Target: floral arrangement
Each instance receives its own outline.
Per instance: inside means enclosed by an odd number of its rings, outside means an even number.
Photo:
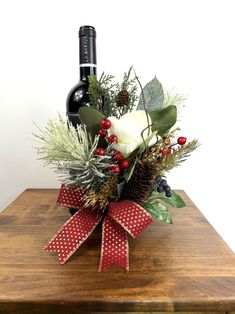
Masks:
[[[61,114],[57,119],[49,120],[45,129],[34,135],[40,140],[41,146],[37,148],[39,158],[52,165],[58,174],[62,184],[58,198],[58,203],[71,208],[73,215],[45,247],[46,251],[57,251],[60,263],[64,264],[93,231],[102,220],[102,244],[99,270],[105,269],[111,265],[115,264],[127,270],[129,269],[128,252],[129,254],[127,234],[136,237],[156,218],[162,222],[171,224],[172,220],[166,204],[176,207],[185,207],[184,201],[169,186],[166,179],[167,172],[180,165],[199,145],[196,139],[189,141],[183,136],[178,136],[180,129],[174,126],[177,121],[177,111],[184,98],[177,93],[171,93],[163,90],[161,83],[155,77],[143,88],[139,79],[132,68],[124,74],[122,83],[113,83],[114,76],[102,74],[99,80],[94,76],[89,76],[89,107],[81,107],[78,112],[81,123],[76,128]],[[139,97],[137,96],[138,86],[142,89]]]

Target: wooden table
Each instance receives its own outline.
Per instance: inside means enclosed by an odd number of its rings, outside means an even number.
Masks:
[[[188,313],[208,311],[208,313],[235,311],[235,259],[234,255],[196,207],[183,191],[179,191],[188,207],[180,209],[170,208],[174,221],[174,225],[166,225],[155,221],[136,239],[129,238],[130,250],[130,269],[128,273],[114,266],[107,270],[100,273],[97,271],[99,262],[101,230],[98,228],[65,265],[61,266],[58,261],[56,254],[43,251],[43,247],[69,217],[67,209],[56,205],[58,190],[53,189],[28,189],[13,202],[0,216],[0,313],[58,313],[83,313],[87,311],[94,312],[172,312],[183,311]]]

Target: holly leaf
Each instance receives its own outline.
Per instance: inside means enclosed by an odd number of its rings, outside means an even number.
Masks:
[[[153,217],[164,223],[171,224],[173,223],[171,216],[166,206],[159,202],[155,200],[147,200],[143,206],[146,211]]]
[[[165,194],[164,193],[160,193],[156,191],[153,191],[151,197],[154,196],[158,199],[159,199],[168,204],[176,208],[181,208],[186,206],[185,202],[184,201],[178,194],[173,191],[170,192],[172,192],[172,196],[170,197],[165,196]]]
[[[177,107],[173,105],[170,105],[165,108],[155,110],[149,113],[150,116],[153,124],[152,131],[157,131],[160,136],[164,135],[164,134],[170,130],[172,126],[176,123],[177,117]]]
[[[137,108],[137,110],[145,110],[144,101],[145,99],[147,111],[150,112],[157,109],[163,108],[164,102],[164,94],[162,86],[162,84],[157,80],[156,75],[152,80],[145,85],[143,89],[143,94],[141,93],[139,97],[139,102]],[[143,100],[143,95],[144,93],[144,98]]]

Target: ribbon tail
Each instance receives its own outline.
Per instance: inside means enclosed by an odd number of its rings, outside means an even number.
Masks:
[[[99,272],[106,269],[113,264],[115,264],[120,267],[128,271],[129,269],[129,248],[127,234],[125,230],[114,220],[107,214],[103,221],[102,232],[102,243],[100,263],[99,268]]]
[[[58,253],[58,257],[61,264],[64,264],[70,257],[89,236],[93,231],[98,224],[102,217],[102,211],[92,210],[89,208],[81,209],[78,211],[66,222],[55,236],[51,239],[49,243],[44,249],[47,251],[54,251]]]

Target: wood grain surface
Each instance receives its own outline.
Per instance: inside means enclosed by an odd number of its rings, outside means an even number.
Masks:
[[[155,221],[136,239],[129,238],[130,252],[130,271],[126,272],[114,266],[103,272],[98,272],[101,242],[101,228],[98,228],[70,259],[65,265],[61,266],[55,253],[44,252],[43,248],[62,225],[70,216],[66,208],[56,205],[58,190],[54,189],[28,189],[15,200],[0,216],[0,313],[82,313],[86,311],[105,312],[143,312],[160,311],[164,312],[183,311],[209,311],[216,312],[235,311],[235,259],[234,255],[186,194],[182,191],[178,191],[188,206],[181,209],[169,208],[175,224],[167,225]]]

